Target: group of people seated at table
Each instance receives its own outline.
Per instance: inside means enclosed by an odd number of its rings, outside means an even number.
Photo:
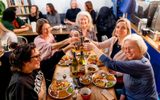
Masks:
[[[81,11],[77,6],[76,0],[71,0],[71,9],[67,10],[65,23],[69,24],[73,26],[70,32],[71,37],[57,43],[51,32],[52,30],[52,26],[60,23],[59,15],[52,4],[48,3],[46,7],[47,13],[45,17],[40,11],[39,13],[38,8],[35,4],[31,8],[31,15],[29,16],[30,22],[36,21],[36,31],[39,35],[34,39],[33,43],[30,43],[22,45],[17,45],[12,51],[4,52],[3,43],[1,43],[0,48],[0,80],[1,78],[0,87],[0,100],[46,100],[47,90],[50,83],[51,85],[52,78],[56,65],[67,52],[75,47],[75,43],[80,40],[79,36],[82,36],[90,42],[84,44],[84,49],[89,51],[93,50],[98,57],[99,60],[103,62],[104,65],[110,69],[112,73],[117,74],[117,73],[123,75],[124,88],[123,89],[124,93],[120,96],[120,100],[145,100],[143,99],[152,100],[158,100],[158,94],[157,94],[155,81],[153,68],[149,60],[144,56],[147,52],[147,47],[142,37],[136,34],[131,34],[131,28],[130,21],[125,18],[120,18],[117,22],[115,28],[112,33],[112,37],[102,42],[97,41],[96,31],[93,24],[95,20],[93,19],[95,15],[94,11],[91,10],[90,6],[87,6],[92,2],[88,1],[85,3],[87,11]],[[13,9],[7,8],[4,12],[2,19],[2,25],[0,22],[0,38],[5,40],[13,42],[17,42],[17,37],[13,32],[21,31],[21,29],[28,30],[32,27],[23,23],[20,27],[17,20],[14,22],[17,18]],[[4,17],[5,12],[12,14],[13,18]],[[99,49],[104,49],[108,47],[108,52],[103,52]],[[19,30],[14,26],[18,24]],[[75,36],[76,33],[78,36]],[[5,75],[8,74],[8,76]]]
[[[3,25],[8,29],[14,31],[16,33],[27,31],[32,27],[29,25],[23,20],[16,16],[16,7],[9,7],[3,12],[2,21]],[[46,6],[46,10],[47,14],[46,15],[42,14],[42,13],[39,9],[37,5],[31,5],[30,10],[30,15],[28,17],[29,22],[36,22],[38,19],[43,18],[47,19],[49,22],[51,26],[59,25],[63,23],[61,23],[60,15],[52,3],[47,3]],[[78,8],[78,5],[76,0],[71,0],[70,5],[71,9],[70,7],[66,12],[64,22],[66,24],[72,25],[75,24],[76,17],[77,15],[81,10],[82,9]],[[95,24],[96,18],[96,13],[93,8],[92,2],[90,1],[86,1],[85,4],[85,8],[88,13],[90,13],[91,16],[93,20],[94,25]]]

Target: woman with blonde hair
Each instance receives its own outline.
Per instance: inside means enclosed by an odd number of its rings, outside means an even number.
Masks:
[[[93,25],[91,15],[86,11],[83,11],[79,12],[76,18],[76,23],[75,24],[76,26],[71,30],[79,31],[81,35],[92,40],[97,41],[96,32],[96,31]],[[71,36],[73,34],[75,34],[71,32]]]
[[[125,60],[126,58],[124,55],[124,54],[121,49],[122,42],[125,37],[130,34],[131,34],[131,28],[130,21],[128,19],[124,18],[120,18],[116,23],[115,29],[113,30],[112,37],[107,40],[106,40],[102,42],[101,42],[97,43],[99,42],[94,42],[97,46],[98,48],[103,49],[108,48],[109,51],[106,53],[110,56],[109,57],[115,60]]]
[[[18,41],[16,34],[9,30],[5,28],[1,22],[0,23],[0,40],[2,47],[4,47],[5,50],[8,50],[8,48],[7,48],[10,44],[14,42],[15,43],[19,42]]]
[[[131,28],[130,21],[128,19],[124,18],[120,18],[116,23],[115,29],[113,30],[112,37],[107,40],[97,43],[99,42],[94,42],[94,43],[99,49],[103,49],[108,51],[106,52],[105,50],[105,52],[108,56],[109,57],[114,60],[118,61],[118,60],[122,61],[126,60],[126,58],[125,54],[121,49],[123,39],[127,36],[131,34]],[[123,76],[122,78],[123,74],[122,73],[110,70],[110,72],[116,75],[117,77],[117,83],[115,87],[116,89],[120,89],[123,88]],[[87,49],[92,49],[89,47],[87,47]]]

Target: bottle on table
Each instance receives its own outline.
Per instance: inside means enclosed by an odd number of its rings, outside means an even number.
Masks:
[[[83,51],[81,50],[79,61],[79,63],[80,65],[85,66],[86,64],[86,63]]]
[[[77,53],[73,52],[73,58],[71,66],[71,71],[72,75],[76,77],[78,74],[78,62],[76,58],[76,54]]]

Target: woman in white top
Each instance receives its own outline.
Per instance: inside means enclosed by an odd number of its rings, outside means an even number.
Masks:
[[[9,30],[4,27],[2,23],[0,23],[0,40],[1,44],[4,48],[8,46],[12,43],[14,42],[15,43],[19,42],[18,41],[16,34]],[[6,49],[8,49],[7,47]]]

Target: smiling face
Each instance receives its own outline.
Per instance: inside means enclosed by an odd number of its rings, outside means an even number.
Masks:
[[[40,54],[38,50],[38,48],[37,50],[36,48],[32,50],[32,53],[30,61],[24,64],[26,65],[23,69],[23,71],[26,73],[28,73],[32,72],[32,71],[40,68],[40,62],[41,58],[40,60]]]
[[[22,69],[23,72],[26,73],[30,73],[34,71],[35,70],[40,68],[40,62],[41,58],[40,60],[40,54],[38,50],[38,49],[35,48],[31,50],[32,54],[31,53],[30,61],[24,63],[24,65]]]
[[[83,15],[81,15],[78,22],[81,28],[87,28],[89,24],[89,20],[87,16]]]
[[[38,48],[37,50],[36,48],[32,50],[32,54],[30,62],[31,66],[35,66],[33,68],[33,70],[41,68],[40,67],[40,54],[38,50]]]
[[[131,40],[126,40],[124,43],[123,50],[125,54],[129,61],[130,60],[140,59],[142,56],[140,49],[135,41]]]
[[[32,6],[31,9],[31,13],[36,13],[37,12],[37,8],[34,6]]]
[[[50,31],[49,29],[52,27],[47,23],[44,23],[42,27],[42,35],[48,34]]]
[[[46,10],[47,12],[51,12],[51,10],[49,6],[47,4],[46,6]]]
[[[72,0],[71,3],[71,8],[73,9],[77,8],[77,2],[74,0]]]
[[[128,30],[126,22],[122,22],[124,21],[120,22],[116,25],[115,33],[115,37],[116,35],[118,39],[122,39],[126,36],[128,35]]]

